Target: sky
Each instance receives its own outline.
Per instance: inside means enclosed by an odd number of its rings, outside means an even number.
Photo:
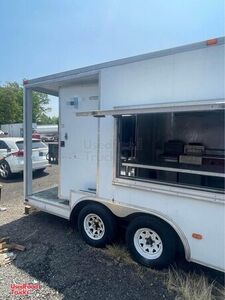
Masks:
[[[89,65],[163,49],[196,42],[224,35],[224,17],[225,13],[224,0],[0,0],[0,85],[13,81],[22,82],[24,78],[29,79]],[[57,115],[57,101],[52,98],[50,102],[51,111],[49,115]]]

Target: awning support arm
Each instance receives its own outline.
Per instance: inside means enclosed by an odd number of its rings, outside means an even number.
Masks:
[[[24,111],[23,110],[24,124],[23,126],[24,130],[24,190],[25,200],[27,196],[32,195],[32,175],[33,177],[32,170],[32,90],[28,88],[24,87],[23,107]]]
[[[88,116],[99,117],[114,116],[114,117],[140,114],[161,113],[171,112],[202,111],[225,109],[225,103],[224,99],[211,99],[213,100],[196,101],[192,101],[172,103],[165,103],[149,105],[150,106],[142,105],[134,107],[130,106],[131,107],[118,107],[113,109],[107,110],[85,111],[77,112],[75,116]]]

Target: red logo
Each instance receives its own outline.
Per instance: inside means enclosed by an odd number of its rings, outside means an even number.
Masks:
[[[26,295],[31,293],[32,291],[40,289],[40,287],[41,287],[39,283],[34,283],[36,284],[11,284],[11,294],[16,295]]]

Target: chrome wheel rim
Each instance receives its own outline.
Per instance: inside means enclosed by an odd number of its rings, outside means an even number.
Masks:
[[[0,173],[1,177],[6,178],[7,178],[9,174],[8,167],[6,163],[1,163],[0,166]]]
[[[138,253],[145,258],[151,260],[156,259],[160,257],[163,251],[163,244],[161,239],[159,235],[153,230],[149,228],[140,228],[135,232],[134,239],[134,245]]]
[[[94,240],[98,240],[102,238],[103,237],[105,232],[105,228],[104,224],[102,220],[98,215],[91,213],[86,216],[83,223],[85,232],[90,238]]]

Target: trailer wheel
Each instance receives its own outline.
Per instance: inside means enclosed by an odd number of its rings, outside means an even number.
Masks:
[[[175,256],[176,248],[176,241],[175,236],[171,228],[165,223],[154,217],[148,216],[142,216],[135,219],[128,225],[126,236],[127,246],[133,259],[139,263],[148,267],[153,267],[159,269],[169,265],[173,260]]]
[[[112,213],[107,209],[100,205],[96,204],[89,204],[82,209],[79,214],[78,219],[78,229],[82,237],[86,243],[92,246],[97,247],[103,247],[107,244],[110,244],[114,239],[116,235],[116,228],[117,230],[116,220]]]

